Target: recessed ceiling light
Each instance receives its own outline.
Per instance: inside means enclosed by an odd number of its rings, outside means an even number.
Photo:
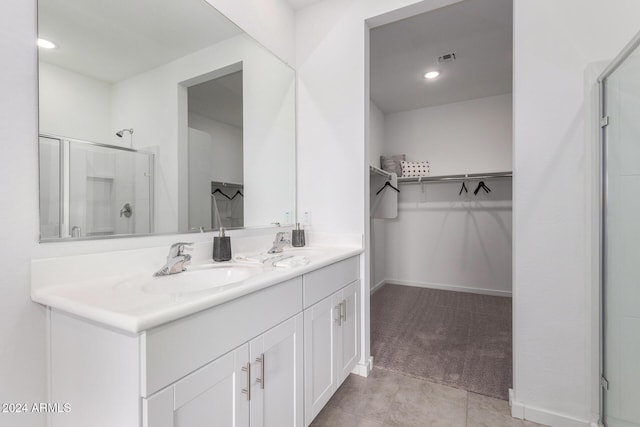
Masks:
[[[53,49],[57,47],[54,43],[45,39],[38,38],[37,43],[38,46],[45,49]]]
[[[440,72],[438,71],[431,71],[424,74],[424,78],[427,79],[433,79],[437,78],[440,74]]]

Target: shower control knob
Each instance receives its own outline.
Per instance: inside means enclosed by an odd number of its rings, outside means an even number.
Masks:
[[[124,217],[129,218],[132,216],[133,212],[133,211],[132,207],[130,203],[125,203],[121,209],[120,212],[120,217]]]

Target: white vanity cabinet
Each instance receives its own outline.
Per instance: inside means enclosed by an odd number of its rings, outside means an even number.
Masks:
[[[205,366],[174,384],[148,398],[142,400],[143,422],[143,427],[201,427],[218,425],[233,427],[249,427],[249,401],[245,398],[247,390],[242,388],[247,382],[248,375],[245,370],[248,360],[248,345],[246,344]]]
[[[72,407],[69,413],[51,414],[51,427],[144,427],[253,426],[301,427],[303,423],[303,352],[302,277],[297,277],[137,334],[127,334],[54,309],[50,316],[52,401],[67,403]],[[257,380],[261,378],[263,367],[255,360],[264,353],[264,389]],[[246,388],[247,380],[251,381],[251,401],[242,390]],[[247,378],[249,361],[251,365],[251,378]]]
[[[304,276],[304,296],[305,300],[304,321],[305,401],[305,425],[309,425],[328,401],[356,365],[359,355],[358,339],[359,297],[358,262],[354,259],[349,259]],[[334,292],[318,302],[314,301],[328,292]]]
[[[198,427],[203,426],[240,427],[301,427],[309,424],[352,370],[359,359],[359,259],[352,257],[260,289],[208,308],[139,332],[128,332],[82,316],[68,313],[51,303],[49,311],[50,401],[70,405],[70,412],[48,414],[50,427]],[[129,310],[130,301],[118,301],[124,309]],[[142,305],[131,308],[143,310]]]
[[[359,339],[358,320],[360,314],[359,305],[359,293],[360,282],[356,281],[346,287],[341,291],[338,299],[342,305],[341,319],[338,323],[339,330],[337,335],[339,343],[337,350],[338,360],[337,359],[338,375],[338,388],[348,376],[354,368],[359,358],[359,351],[358,343]]]
[[[299,314],[203,367],[143,401],[143,427],[199,427],[222,426],[236,427],[301,426],[303,422],[302,393],[302,314]]]
[[[292,426],[303,427],[303,316],[301,312],[294,318],[274,328],[250,342],[249,349],[250,356],[249,361],[253,363],[251,370],[250,423],[250,427],[278,427]]]

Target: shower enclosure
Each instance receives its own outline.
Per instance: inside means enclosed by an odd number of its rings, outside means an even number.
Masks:
[[[629,44],[600,77],[602,145],[602,315],[602,422],[608,427],[640,427],[640,160],[640,64],[640,34]]]
[[[39,142],[40,184],[40,241],[128,234],[147,234],[153,232],[153,176],[154,154],[123,147],[88,142],[47,135],[40,135]]]

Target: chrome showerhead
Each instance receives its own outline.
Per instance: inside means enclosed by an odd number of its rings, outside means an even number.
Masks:
[[[130,132],[128,133],[133,134],[134,131],[133,128],[129,128],[131,129],[123,129],[117,132],[116,131],[116,136],[122,138],[125,132]]]

